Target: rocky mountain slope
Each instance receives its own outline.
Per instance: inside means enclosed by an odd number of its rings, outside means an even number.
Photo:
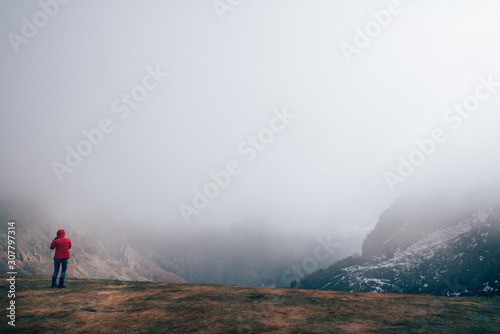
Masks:
[[[49,246],[58,229],[65,228],[67,236],[73,241],[68,277],[131,280],[149,280],[167,282],[187,281],[191,283],[278,287],[288,287],[291,281],[303,277],[295,275],[308,271],[301,264],[303,260],[314,255],[314,251],[324,243],[339,245],[334,249],[321,249],[322,255],[320,261],[315,262],[316,268],[324,268],[358,249],[360,241],[347,238],[332,238],[328,235],[315,236],[293,231],[274,230],[262,223],[244,224],[235,224],[225,229],[212,226],[177,224],[156,225],[140,219],[115,220],[109,215],[89,209],[79,209],[68,203],[44,203],[39,199],[29,202],[0,202],[0,250],[7,251],[7,221],[16,218],[19,273],[29,275],[52,275],[52,253]],[[0,270],[5,271],[7,263],[0,263]]]
[[[130,246],[127,237],[123,235],[118,227],[110,218],[98,213],[87,210],[80,210],[76,215],[74,209],[69,212],[55,212],[28,204],[0,203],[0,247],[6,254],[7,250],[7,222],[15,217],[16,221],[16,262],[19,274],[50,276],[53,271],[53,253],[50,249],[50,244],[54,237],[57,230],[64,226],[67,236],[72,240],[71,259],[68,269],[67,277],[131,280],[149,280],[167,282],[184,282],[184,279],[173,273],[163,270],[138,251]],[[0,271],[7,272],[6,261],[1,261],[0,266]]]
[[[417,293],[426,293],[438,295],[466,295],[485,296],[500,295],[500,197],[494,192],[478,191],[464,195],[452,193],[447,195],[411,194],[398,200],[382,214],[375,228],[367,237],[363,245],[363,254],[359,257],[350,257],[340,261],[326,269],[314,273],[300,281],[297,286],[302,288],[347,291]]]

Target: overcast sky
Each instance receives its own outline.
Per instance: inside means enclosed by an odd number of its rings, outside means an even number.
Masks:
[[[0,198],[43,197],[109,212],[117,217],[137,217],[168,226],[174,224],[228,224],[260,220],[278,226],[293,226],[301,229],[330,228],[345,233],[364,235],[376,222],[378,215],[400,195],[419,186],[464,182],[469,184],[496,180],[500,163],[498,152],[500,111],[500,30],[499,1],[300,1],[296,0],[86,1],[2,1],[0,5],[0,114]],[[229,181],[219,180],[224,187],[213,188],[211,173],[229,169],[233,172]],[[428,154],[415,153],[418,141],[434,138],[435,147],[427,146]],[[68,165],[68,148],[88,155],[73,159],[74,168]],[[401,157],[418,162],[419,166],[401,167]],[[447,110],[465,102],[472,112]],[[214,197],[197,201],[195,189]],[[85,129],[94,135],[92,143],[84,134]]]

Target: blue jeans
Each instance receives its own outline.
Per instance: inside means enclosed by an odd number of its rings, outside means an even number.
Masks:
[[[67,269],[68,259],[56,259],[58,260],[54,260],[54,272],[52,278],[52,286],[56,286],[56,282],[59,271],[59,269],[62,263],[62,269],[59,281],[59,286],[64,286],[65,275]]]

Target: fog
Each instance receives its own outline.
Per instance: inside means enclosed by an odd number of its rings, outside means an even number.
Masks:
[[[375,226],[379,214],[401,195],[416,188],[439,189],[445,184],[473,186],[495,182],[500,162],[498,153],[500,109],[500,26],[498,1],[284,1],[79,1],[6,1],[0,4],[1,51],[0,104],[0,200],[43,200],[55,207],[76,206],[108,213],[120,224],[144,227],[149,224],[169,231],[180,226],[225,228],[232,226],[264,226],[273,230],[296,230],[313,236],[329,234],[361,239]]]

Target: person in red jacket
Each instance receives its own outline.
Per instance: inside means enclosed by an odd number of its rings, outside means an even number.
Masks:
[[[57,287],[56,282],[59,270],[62,264],[62,269],[59,281],[59,288],[65,288],[64,281],[67,268],[68,261],[70,257],[69,249],[71,249],[71,243],[70,239],[65,237],[65,230],[61,229],[57,231],[57,237],[53,240],[51,244],[50,249],[55,249],[54,262],[54,272],[52,278],[52,288]]]

